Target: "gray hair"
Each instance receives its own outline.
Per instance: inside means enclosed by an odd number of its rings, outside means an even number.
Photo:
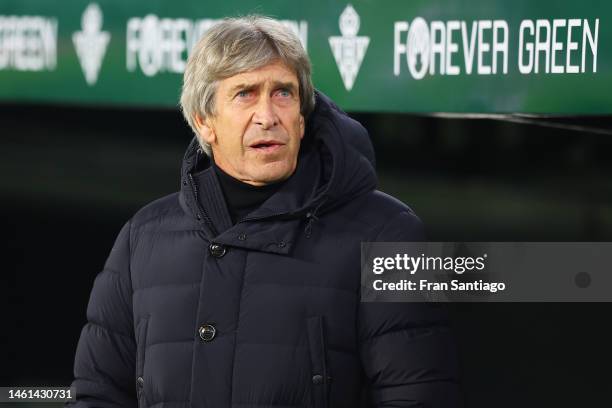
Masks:
[[[180,102],[183,115],[195,134],[205,154],[211,155],[211,146],[198,136],[195,118],[196,113],[203,117],[215,115],[214,99],[219,81],[237,74],[260,68],[278,59],[295,72],[299,83],[300,111],[305,119],[314,109],[314,90],[311,78],[311,65],[308,56],[296,34],[280,22],[271,18],[257,15],[250,15],[245,17],[235,18],[226,18],[208,30],[194,47],[188,59],[184,74],[182,91]]]

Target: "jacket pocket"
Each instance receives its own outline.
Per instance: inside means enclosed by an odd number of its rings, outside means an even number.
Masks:
[[[307,329],[308,341],[310,356],[312,373],[311,382],[311,404],[312,408],[328,408],[329,404],[329,397],[331,378],[327,361],[327,349],[324,320],[323,316],[315,316],[307,319]]]
[[[136,387],[138,403],[138,407],[142,408],[146,407],[144,369],[146,345],[149,317],[144,317],[139,323],[136,330],[137,349],[136,364]]]

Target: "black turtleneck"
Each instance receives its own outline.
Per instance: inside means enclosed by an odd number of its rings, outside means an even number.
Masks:
[[[243,182],[229,175],[221,169],[213,162],[212,166],[219,181],[231,219],[234,224],[238,221],[257,208],[277,191],[282,186],[284,182],[279,182],[261,186],[254,186]]]

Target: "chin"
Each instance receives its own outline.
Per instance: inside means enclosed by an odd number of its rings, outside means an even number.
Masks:
[[[296,167],[291,167],[285,164],[281,166],[272,166],[268,165],[266,171],[260,172],[254,172],[254,180],[261,183],[269,184],[277,182],[282,181],[290,177]]]
[[[284,173],[280,174],[269,174],[263,175],[257,179],[258,182],[266,184],[270,184],[282,181],[286,179],[290,176],[290,174]]]

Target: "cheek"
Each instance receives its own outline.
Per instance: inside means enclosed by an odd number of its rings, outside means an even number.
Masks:
[[[299,131],[298,129],[299,133],[300,139],[302,139],[304,135],[305,130],[305,126],[303,117],[301,117],[299,121],[299,127],[298,125]]]
[[[291,115],[287,115],[285,123],[289,125],[285,129],[290,132],[290,134],[292,141],[298,141],[298,142],[302,139],[304,131],[304,122],[300,119],[295,117],[292,113]]]
[[[243,155],[242,136],[241,128],[240,130],[235,127],[231,128],[226,128],[224,133],[222,137],[219,137],[219,145],[224,152],[229,155],[228,159],[236,159],[238,155]]]

